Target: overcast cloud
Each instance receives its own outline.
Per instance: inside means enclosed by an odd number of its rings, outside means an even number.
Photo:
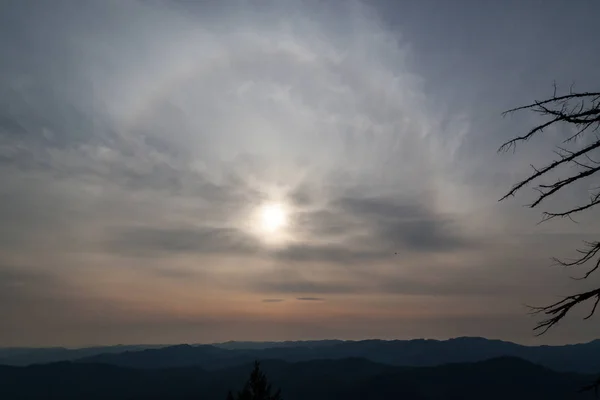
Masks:
[[[506,139],[527,129],[537,119],[527,114],[502,119],[502,111],[551,93],[553,80],[565,87],[598,88],[600,57],[596,16],[600,11],[597,2],[443,1],[237,1],[210,2],[118,0],[55,1],[11,0],[0,4],[0,317],[9,328],[0,330],[0,346],[300,339],[480,335],[531,343],[534,320],[527,318],[522,303],[537,304],[586,286],[568,279],[570,272],[549,268],[549,257],[568,254],[582,240],[599,233],[594,214],[577,226],[564,221],[536,226],[540,214],[524,209],[529,193],[501,205],[496,201],[533,163],[541,163],[550,156],[551,142],[526,145],[515,154],[497,155],[496,150]],[[290,220],[275,242],[257,227],[256,210],[269,201],[284,204]],[[593,339],[600,333],[593,323],[573,322],[574,328],[559,328],[536,342],[570,342]],[[587,193],[584,186],[548,205],[573,201]],[[259,320],[267,331],[252,329]]]

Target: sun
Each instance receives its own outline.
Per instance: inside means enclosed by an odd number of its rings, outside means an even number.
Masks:
[[[259,222],[263,231],[270,233],[275,233],[280,231],[287,225],[288,221],[288,216],[284,206],[278,203],[269,203],[271,204],[266,204],[261,207],[259,218]]]
[[[277,247],[286,245],[294,240],[294,210],[293,206],[284,201],[270,200],[255,205],[252,210],[246,223],[247,231],[256,236],[264,245]]]

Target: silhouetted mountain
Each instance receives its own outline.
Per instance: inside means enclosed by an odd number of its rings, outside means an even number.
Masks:
[[[102,354],[77,360],[76,362],[83,363],[88,363],[107,364],[130,368],[144,368],[149,369],[197,366],[208,369],[216,369],[245,364],[249,363],[256,359],[253,351],[238,351],[221,349],[217,347],[209,345],[178,345],[157,349],[148,349],[140,351],[129,351],[117,354]]]
[[[584,344],[561,346],[524,346],[508,342],[478,338],[457,338],[444,341],[422,339],[406,341],[389,341],[375,340],[355,341],[291,342],[287,345],[268,348],[247,348],[243,345],[239,347],[229,344],[234,350],[207,345],[192,346],[184,345],[138,351],[131,351],[119,354],[103,354],[77,360],[81,362],[101,363],[134,368],[161,368],[191,366],[198,366],[208,369],[215,369],[248,363],[256,359],[276,359],[294,362],[322,359],[341,359],[353,357],[365,358],[374,362],[399,366],[431,366],[455,363],[475,362],[500,357],[518,357],[555,370],[565,372],[596,373],[600,372],[600,340]]]
[[[274,348],[304,347],[321,347],[344,343],[344,340],[316,340],[314,341],[293,341],[271,342],[253,342],[247,341],[241,342],[235,341],[231,341],[220,343],[214,343],[213,346],[225,349],[234,350],[252,350]]]
[[[294,363],[275,360],[262,362],[261,367],[275,387],[281,388],[285,400],[370,400],[382,399],[423,400],[451,399],[472,400],[518,399],[537,400],[593,399],[593,393],[576,393],[579,388],[593,380],[591,376],[556,372],[519,359],[506,357],[472,364],[453,364],[435,367],[410,368],[389,366],[362,359],[322,360]],[[210,371],[197,367],[148,370],[144,369],[131,369],[106,365],[64,362],[26,367],[0,367],[0,398],[8,400],[13,399],[185,399],[224,400],[229,390],[240,390],[252,368],[252,363],[239,366]]]
[[[85,357],[108,353],[121,353],[127,351],[142,350],[148,348],[155,348],[164,347],[164,345],[118,345],[114,346],[102,346],[72,349],[60,347],[44,348],[0,348],[0,365],[24,366],[39,363],[45,363],[74,360]]]

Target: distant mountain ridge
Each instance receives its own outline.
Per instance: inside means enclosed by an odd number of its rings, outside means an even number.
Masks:
[[[263,360],[261,366],[275,387],[281,387],[285,400],[384,400],[395,398],[406,400],[504,400],[508,398],[515,400],[562,400],[593,399],[593,393],[578,393],[578,389],[594,380],[592,376],[570,373],[559,373],[517,358],[503,357],[476,363],[451,364],[433,367],[400,367],[381,364],[359,358],[332,360],[316,360],[294,363],[277,360]],[[102,364],[62,362],[26,367],[0,366],[0,399],[115,399],[187,399],[222,400],[230,389],[240,389],[251,370],[252,364],[244,364],[210,371],[199,367],[160,369],[134,369]]]
[[[23,365],[53,361],[72,360],[81,363],[99,363],[132,368],[168,368],[196,366],[211,370],[226,368],[251,362],[256,359],[274,359],[295,362],[323,359],[363,358],[373,362],[397,366],[432,366],[454,363],[476,362],[501,357],[517,357],[560,372],[600,373],[600,340],[579,344],[559,346],[524,346],[510,342],[474,337],[462,337],[446,340],[421,339],[407,340],[379,340],[345,341],[338,340],[271,342],[229,342],[210,345],[180,345],[159,347],[129,346],[67,350],[63,353],[46,349],[31,350],[27,353],[10,355],[0,350],[0,364],[11,365]]]
[[[74,360],[95,355],[109,353],[119,353],[127,351],[142,350],[152,348],[166,347],[166,345],[116,345],[112,346],[98,346],[72,349],[63,347],[33,348],[18,347],[8,348],[0,348],[0,365],[26,366],[32,364]]]
[[[264,348],[242,348],[228,349],[213,345],[183,345],[129,352],[98,355],[81,359],[77,362],[101,363],[134,368],[163,368],[197,366],[209,369],[225,368],[250,362],[256,359],[274,359],[295,362],[323,359],[363,358],[373,362],[397,366],[423,367],[447,364],[476,362],[501,357],[517,357],[557,371],[587,373],[600,373],[600,340],[584,344],[561,346],[540,346],[530,347],[504,341],[462,337],[443,341],[418,339],[406,341],[399,340],[389,341],[377,340],[318,342],[302,342]]]
[[[276,342],[272,341],[268,342],[238,341],[231,341],[219,343],[212,343],[213,346],[225,349],[235,350],[244,349],[244,350],[253,349],[279,348],[290,347],[319,347],[347,342],[343,340],[311,340],[307,341],[284,341]]]

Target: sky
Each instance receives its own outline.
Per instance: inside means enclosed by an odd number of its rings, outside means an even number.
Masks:
[[[540,338],[533,335],[536,320],[524,305],[542,305],[594,285],[568,278],[581,274],[551,266],[550,256],[570,256],[582,240],[598,237],[597,213],[590,212],[578,223],[555,221],[537,225],[541,211],[524,207],[535,193],[528,189],[503,203],[497,201],[517,180],[553,157],[552,147],[563,132],[559,127],[509,153],[497,154],[498,146],[541,120],[528,112],[502,117],[504,110],[551,95],[553,82],[563,89],[598,90],[600,57],[597,20],[600,4],[594,1],[405,1],[229,0],[223,1],[139,0],[55,1],[7,0],[0,3],[0,233],[0,346],[76,346],[135,343],[207,343],[231,340],[397,339],[481,336],[532,344],[583,342],[599,337],[598,320],[580,321],[584,308]],[[581,200],[594,182],[587,182],[547,204],[551,210]]]

